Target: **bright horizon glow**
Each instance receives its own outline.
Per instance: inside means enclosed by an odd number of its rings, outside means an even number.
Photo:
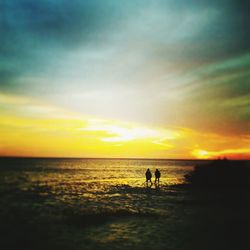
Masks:
[[[230,156],[235,155],[234,157],[237,159],[237,155],[246,155],[245,158],[243,156],[243,160],[244,159],[249,159],[248,156],[250,153],[250,148],[244,148],[240,149],[228,149],[215,152],[208,151],[200,149],[198,151],[197,149],[192,152],[195,158],[200,159],[211,159],[222,158],[226,157],[231,158]],[[241,157],[238,158],[241,159]]]
[[[214,159],[223,156],[233,159],[249,159],[250,149],[243,147],[245,142],[249,143],[249,137],[243,141],[241,148],[232,149],[230,144],[238,143],[238,138],[233,138],[214,134],[206,135],[206,141],[204,141],[204,135],[187,128],[164,128],[143,126],[136,123],[107,119],[102,119],[91,116],[85,116],[51,105],[40,100],[33,100],[25,97],[2,94],[0,102],[5,103],[11,103],[12,106],[18,108],[18,112],[10,114],[1,114],[0,130],[1,142],[0,146],[1,152],[1,156],[10,156],[67,157],[122,158],[138,158],[195,159]],[[223,150],[219,149],[215,150],[219,146],[216,142],[223,143]],[[212,149],[204,151],[204,146]],[[20,115],[20,110],[23,110],[24,115]]]

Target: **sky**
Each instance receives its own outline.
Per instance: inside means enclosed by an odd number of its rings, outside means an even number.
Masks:
[[[100,157],[187,158],[207,158],[228,157],[234,159],[250,159],[250,62],[249,1],[224,0],[119,0],[0,0],[0,156]]]

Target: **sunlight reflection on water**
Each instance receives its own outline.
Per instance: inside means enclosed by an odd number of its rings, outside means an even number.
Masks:
[[[195,161],[139,160],[101,160],[59,159],[0,159],[0,188],[1,200],[0,213],[2,224],[10,229],[11,238],[16,239],[22,230],[25,235],[31,235],[32,239],[48,233],[52,237],[46,237],[45,243],[49,239],[51,245],[60,243],[60,247],[51,249],[129,249],[191,249],[200,249],[195,247],[188,248],[187,244],[192,244],[192,236],[205,230],[196,229],[198,224],[206,219],[205,226],[209,225],[214,233],[214,222],[220,224],[224,221],[223,215],[229,210],[227,205],[225,210],[221,205],[217,206],[201,199],[188,189],[187,185],[177,186],[171,185],[183,183],[183,177],[199,162]],[[161,172],[162,176],[159,187],[154,184],[150,187],[145,186],[145,172],[148,167],[153,172],[157,167]],[[69,244],[70,248],[64,248],[65,242]],[[216,213],[222,209],[218,217]],[[232,217],[229,213],[229,222]],[[248,207],[244,208],[248,213]],[[237,214],[233,211],[233,217]],[[215,220],[211,220],[215,214]],[[48,249],[45,245],[42,249]]]
[[[0,188],[6,188],[11,186],[23,191],[35,192],[40,197],[46,198],[48,204],[61,204],[79,207],[87,210],[96,211],[104,209],[114,211],[121,209],[126,210],[132,213],[155,211],[162,212],[164,205],[165,193],[170,192],[168,186],[174,184],[178,184],[183,183],[185,174],[192,170],[194,163],[189,161],[138,160],[128,160],[74,159],[17,159],[7,163],[4,182],[3,181]],[[147,187],[145,181],[145,172],[148,167],[153,173],[157,167],[161,172],[162,177],[159,186],[153,184],[151,188]],[[155,200],[157,196],[157,203]]]

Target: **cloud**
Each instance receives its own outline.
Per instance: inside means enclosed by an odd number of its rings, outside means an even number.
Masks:
[[[77,113],[92,115],[108,119],[131,121],[164,128],[173,127],[189,127],[202,132],[244,135],[249,134],[249,105],[248,101],[249,83],[249,66],[250,36],[248,30],[249,17],[247,1],[185,1],[161,0],[153,1],[131,0],[125,1],[107,0],[71,1],[41,0],[9,0],[1,3],[1,25],[0,90],[15,96],[23,95],[36,99],[43,98],[44,102],[53,103],[54,106],[72,110]],[[39,116],[54,115],[58,111],[35,103],[13,108],[15,113],[21,115],[35,115]],[[1,107],[9,112],[13,107],[13,103],[7,103]]]

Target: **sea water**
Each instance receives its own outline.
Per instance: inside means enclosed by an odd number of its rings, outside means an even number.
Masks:
[[[222,207],[216,207],[213,214],[210,204],[205,206],[190,198],[184,186],[185,180],[184,176],[192,170],[199,161],[195,161],[128,159],[58,159],[16,158],[1,158],[0,163],[0,215],[1,223],[0,230],[4,249],[17,249],[21,247],[28,249],[126,249],[193,249],[193,236],[201,234],[199,227],[209,229],[213,235],[215,223],[219,222],[226,210],[222,210],[221,216],[216,217]],[[153,173],[157,167],[161,172],[160,184],[154,184],[154,174],[152,179],[153,185],[145,183],[145,171],[149,168]],[[208,244],[200,249],[208,249],[212,246]],[[207,233],[198,238],[206,237]],[[207,221],[199,224],[203,220]],[[216,218],[212,224],[213,218]]]
[[[150,191],[166,191],[168,186],[185,183],[184,176],[193,169],[193,166],[198,162],[190,161],[166,160],[120,159],[53,159],[19,158],[5,159],[0,159],[1,183],[0,190],[14,190],[17,192],[34,192],[43,197],[47,197],[51,203],[62,202],[66,205],[78,203],[84,204],[85,208],[94,209],[114,209],[118,207],[124,208],[128,207],[142,211],[145,207],[136,202],[139,194],[140,198]],[[161,176],[159,185],[154,185],[154,172],[157,167],[161,172]],[[149,168],[153,175],[152,180],[153,184],[146,183],[145,178],[145,171]],[[147,208],[154,208],[154,204],[148,204]]]

